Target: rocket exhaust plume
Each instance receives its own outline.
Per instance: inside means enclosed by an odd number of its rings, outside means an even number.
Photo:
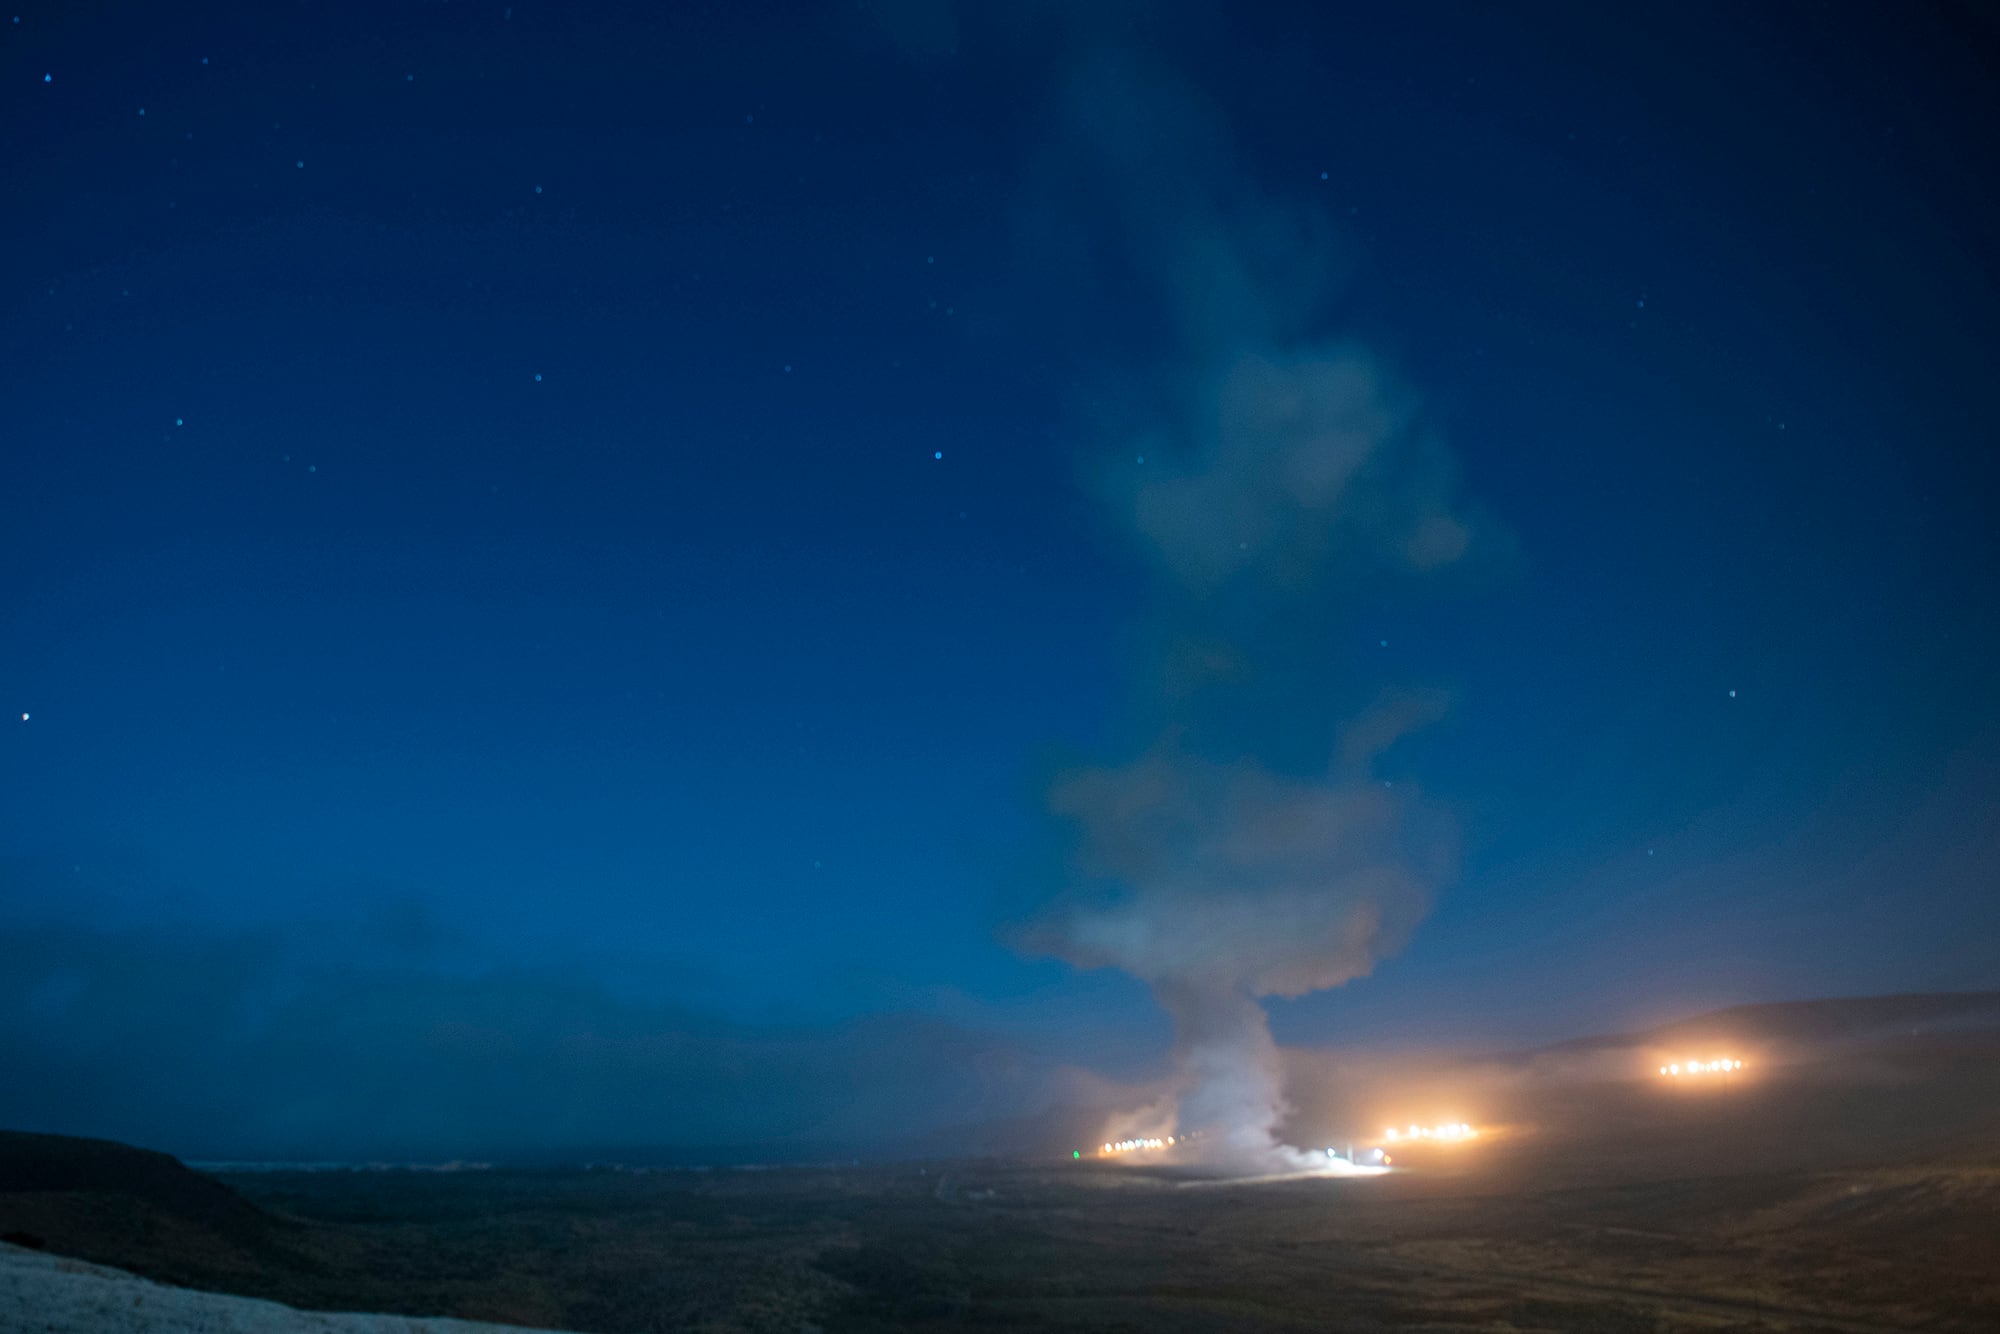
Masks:
[[[1224,1170],[1278,1171],[1318,1161],[1282,1148],[1276,1135],[1286,1109],[1280,1060],[1262,1001],[1334,988],[1363,975],[1407,938],[1454,859],[1449,827],[1406,781],[1391,788],[1373,772],[1380,754],[1445,710],[1439,691],[1385,689],[1368,654],[1379,642],[1357,623],[1356,603],[1465,556],[1474,530],[1455,508],[1453,468],[1416,402],[1360,348],[1326,342],[1315,327],[1328,264],[1323,230],[1268,203],[1182,145],[1220,137],[1182,98],[1120,67],[1081,87],[1079,129],[1120,191],[1134,261],[1173,317],[1160,394],[1146,406],[1094,483],[1150,570],[1150,630],[1136,677],[1136,755],[1122,762],[1068,772],[1053,783],[1048,802],[1071,847],[1066,887],[1026,930],[1027,946],[1087,968],[1115,967],[1146,983],[1175,1024],[1175,1127],[1201,1160]]]
[[[1061,780],[1051,796],[1055,810],[1078,830],[1077,886],[1045,914],[1030,937],[1037,946],[1083,967],[1117,967],[1146,983],[1174,1021],[1177,1106],[1172,1131],[1199,1134],[1183,1155],[1233,1170],[1266,1171],[1318,1162],[1283,1152],[1275,1135],[1285,1111],[1280,1058],[1260,998],[1302,996],[1367,974],[1378,958],[1398,947],[1427,907],[1429,872],[1442,873],[1443,843],[1411,848],[1412,803],[1365,779],[1280,779],[1254,760],[1221,765],[1163,748],[1120,768],[1085,770]]]

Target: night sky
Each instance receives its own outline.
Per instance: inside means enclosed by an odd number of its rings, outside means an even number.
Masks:
[[[1039,1112],[1170,1068],[1186,979],[1262,1001],[1280,1044],[1527,1044],[1754,1000],[2000,986],[1999,498],[2000,28],[1974,5],[1407,6],[445,3],[168,6],[63,1],[0,17],[0,1126],[116,1136],[205,1156],[471,1153],[602,1145],[864,1145]],[[1335,947],[1279,922],[1307,974],[1214,970],[1334,860],[1393,923]],[[1147,904],[1198,924],[1170,940]],[[1152,973],[1134,950],[1194,951]]]

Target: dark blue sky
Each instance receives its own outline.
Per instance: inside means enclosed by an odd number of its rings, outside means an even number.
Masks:
[[[1159,1073],[1171,1030],[1142,981],[1041,955],[1020,928],[1067,891],[1053,775],[1145,752],[1162,715],[1148,695],[1181,607],[1115,507],[1151,441],[1176,458],[1174,411],[1244,322],[1188,303],[1185,217],[1258,272],[1258,347],[1363,347],[1411,403],[1473,546],[1439,578],[1349,573],[1277,618],[1225,592],[1202,613],[1274,653],[1262,686],[1202,714],[1196,743],[1294,774],[1370,696],[1422,688],[1450,708],[1373,764],[1446,829],[1425,919],[1363,979],[1270,1005],[1283,1043],[1532,1041],[1756,998],[2000,986],[1995,398],[2000,33],[1973,7],[1794,5],[1267,7],[487,4],[24,7],[0,33],[0,572],[0,1056],[35,1077],[0,1088],[0,1123],[125,1135],[191,1151],[348,1148],[363,1114],[397,1145],[802,1138],[1009,1114],[1060,1098],[1071,1062],[1121,1080]],[[528,1121],[480,1109],[540,1089]]]

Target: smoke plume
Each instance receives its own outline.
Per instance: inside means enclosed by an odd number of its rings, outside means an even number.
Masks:
[[[1331,232],[1309,213],[1280,207],[1222,166],[1229,158],[1215,123],[1168,86],[1123,67],[1091,71],[1072,100],[1078,138],[1119,197],[1121,249],[1170,318],[1145,405],[1090,481],[1149,572],[1150,626],[1135,674],[1137,754],[1057,778],[1048,805],[1070,837],[1069,885],[1030,930],[1033,946],[1085,968],[1115,967],[1146,983],[1176,1025],[1176,1127],[1214,1165],[1266,1171],[1290,1162],[1275,1133],[1285,1113],[1282,1065],[1262,1001],[1334,988],[1365,974],[1406,939],[1453,860],[1448,828],[1406,782],[1390,788],[1374,772],[1383,751],[1445,709],[1437,691],[1384,689],[1361,659],[1378,644],[1355,622],[1360,599],[1462,560],[1475,537],[1454,499],[1453,470],[1418,401],[1365,350],[1324,336],[1329,277],[1341,267]]]

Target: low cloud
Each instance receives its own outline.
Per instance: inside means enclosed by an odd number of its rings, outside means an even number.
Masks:
[[[109,930],[75,923],[0,923],[0,955],[15,962],[0,978],[0,1125],[114,1137],[191,1156],[418,1160],[677,1152],[693,1158],[896,1151],[949,1127],[1034,1109],[1048,1076],[1038,1055],[1016,1044],[917,1015],[885,1015],[831,1027],[753,1028],[611,993],[581,965],[562,969],[448,967],[405,948],[392,960],[351,956],[341,943],[302,928],[228,932],[162,927]]]

